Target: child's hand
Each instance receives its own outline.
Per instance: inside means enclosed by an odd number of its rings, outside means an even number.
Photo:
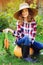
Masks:
[[[15,31],[9,28],[6,29],[4,29],[3,32],[8,33],[9,32],[13,33]]]
[[[8,33],[9,29],[9,28],[5,29],[4,28],[3,32]]]

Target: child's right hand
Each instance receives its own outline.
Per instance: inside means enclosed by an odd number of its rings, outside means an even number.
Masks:
[[[3,32],[8,33],[9,29],[10,28],[7,28],[3,30]]]
[[[3,32],[8,33],[9,32],[13,33],[15,31],[9,28],[7,28],[3,30]]]

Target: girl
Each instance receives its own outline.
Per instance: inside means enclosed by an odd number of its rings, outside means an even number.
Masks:
[[[36,23],[34,19],[34,18],[37,14],[38,10],[37,12],[37,9],[30,8],[28,4],[26,3],[22,3],[21,5],[20,3],[19,11],[17,11],[14,15],[14,17],[18,20],[17,25],[17,30],[15,31],[11,29],[8,28],[3,31],[7,30],[7,33],[9,31],[13,33],[14,35],[15,37],[16,35],[16,44],[22,48],[22,53],[23,59],[25,59],[27,61],[33,61],[33,58],[32,60],[29,56],[28,58],[29,53],[29,49],[31,45],[33,46],[36,51],[36,52],[42,49],[43,49],[43,44],[39,44],[41,43],[35,41],[36,31]]]

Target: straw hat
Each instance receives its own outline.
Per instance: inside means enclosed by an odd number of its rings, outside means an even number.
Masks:
[[[19,7],[19,9],[15,14],[14,12],[14,17],[19,20],[19,16],[21,13],[20,14],[21,10],[22,10],[26,8],[28,8],[30,11],[31,9],[31,11],[35,17],[38,13],[38,10],[36,8],[32,8],[28,5],[30,4],[25,3],[21,3]]]

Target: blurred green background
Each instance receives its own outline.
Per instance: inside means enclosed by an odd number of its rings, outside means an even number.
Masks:
[[[3,7],[3,9],[0,13],[0,65],[43,65],[43,55],[41,56],[40,56],[39,60],[41,61],[37,63],[34,63],[26,62],[19,58],[15,57],[13,52],[14,50],[15,45],[13,44],[15,40],[15,36],[14,38],[10,32],[7,34],[9,40],[10,46],[10,51],[12,55],[13,56],[8,55],[5,50],[6,49],[2,48],[4,41],[5,36],[3,32],[1,32],[2,30],[9,27],[10,28],[15,30],[16,28],[16,24],[17,20],[14,18],[14,14],[18,9],[20,3],[24,1],[22,0],[18,0],[14,1],[12,3],[12,1],[7,4],[7,8]],[[41,42],[43,43],[43,14],[39,14],[41,13],[41,10],[35,18],[37,24],[37,28],[36,41]],[[43,52],[43,50],[40,51]]]

